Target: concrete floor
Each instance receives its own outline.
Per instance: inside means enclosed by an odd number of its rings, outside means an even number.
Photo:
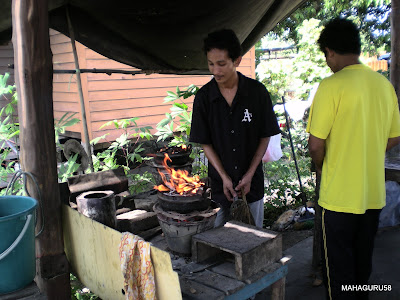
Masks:
[[[370,284],[386,285],[391,284],[392,292],[374,292],[370,293],[370,300],[400,300],[400,226],[394,227],[387,227],[379,230],[376,238],[373,259],[373,270],[370,280]],[[312,286],[313,278],[309,275],[313,274],[311,266],[313,237],[309,237],[284,251],[284,255],[293,257],[289,263],[289,272],[286,278],[286,300],[321,300],[325,299],[325,292],[323,286],[315,287]],[[267,289],[257,295],[255,300],[263,300],[270,299],[270,291]]]

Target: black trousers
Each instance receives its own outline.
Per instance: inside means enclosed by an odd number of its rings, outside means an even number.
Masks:
[[[322,214],[322,257],[324,281],[327,291],[328,299],[333,300],[362,299],[368,299],[368,292],[358,291],[342,291],[342,285],[350,285],[355,286],[368,284],[372,268],[372,257],[375,238],[379,222],[379,217],[381,210],[368,210],[363,214],[355,214],[335,212],[323,209]]]

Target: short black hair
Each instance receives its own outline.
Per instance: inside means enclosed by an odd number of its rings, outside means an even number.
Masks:
[[[340,18],[335,18],[327,23],[325,27],[322,31],[318,40],[319,48],[320,46],[321,51],[326,52],[326,47],[333,50],[339,54],[361,54],[361,43],[359,30],[355,24],[351,21],[346,19]]]
[[[242,55],[242,51],[241,44],[234,31],[230,29],[221,29],[208,34],[208,35],[204,40],[204,45],[203,49],[206,56],[208,52],[213,49],[227,50],[229,57],[234,61],[240,56]]]

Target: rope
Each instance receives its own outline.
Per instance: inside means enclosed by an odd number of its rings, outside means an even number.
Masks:
[[[7,187],[6,191],[6,195],[9,195],[9,192],[13,192],[14,185],[17,180],[21,177],[22,177],[25,194],[30,197],[31,197],[27,189],[27,185],[26,176],[30,177],[34,183],[37,189],[38,195],[39,200],[38,201],[42,218],[42,225],[40,231],[36,234],[36,238],[37,237],[43,232],[45,223],[43,210],[41,193],[39,185],[35,177],[32,173],[23,171],[22,170],[18,170],[13,176],[10,182]]]

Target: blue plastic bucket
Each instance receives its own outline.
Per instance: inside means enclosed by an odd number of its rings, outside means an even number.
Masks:
[[[0,196],[0,294],[9,293],[23,288],[33,281],[36,272],[35,251],[35,211],[38,201],[30,197],[18,196]]]

